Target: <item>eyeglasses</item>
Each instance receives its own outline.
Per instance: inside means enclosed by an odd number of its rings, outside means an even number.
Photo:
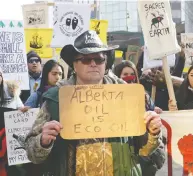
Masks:
[[[96,65],[100,65],[104,63],[106,59],[104,58],[79,58],[74,61],[81,61],[82,64],[87,65],[91,64],[92,59],[96,64]]]
[[[41,61],[38,59],[31,59],[27,62],[30,63],[35,63],[33,62],[37,63]]]

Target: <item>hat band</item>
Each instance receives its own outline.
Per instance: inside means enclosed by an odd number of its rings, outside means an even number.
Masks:
[[[79,47],[74,46],[78,49],[89,48],[103,48],[107,46],[95,43],[90,43],[88,44],[83,45]]]

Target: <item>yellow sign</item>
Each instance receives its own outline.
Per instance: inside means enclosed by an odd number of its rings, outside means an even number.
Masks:
[[[34,29],[25,29],[25,34],[26,48],[27,52],[33,50],[42,58],[51,58],[52,56],[52,48],[47,47],[51,44],[53,30],[51,29],[38,29],[32,28]]]
[[[90,30],[95,30],[96,32],[99,36],[102,41],[106,44],[107,44],[107,33],[108,25],[108,21],[104,20],[90,20]]]
[[[65,86],[60,89],[59,94],[59,99],[60,121],[64,128],[62,129],[61,134],[62,138],[67,139],[77,139],[98,138],[115,137],[138,136],[142,135],[146,132],[146,127],[143,119],[145,110],[145,94],[143,86],[136,84],[121,84],[117,85],[113,84],[111,85],[89,85],[69,86]]]

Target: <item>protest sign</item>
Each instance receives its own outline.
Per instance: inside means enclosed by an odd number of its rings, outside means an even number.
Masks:
[[[177,42],[175,25],[172,20],[172,17],[170,4],[169,0],[155,1],[150,1],[138,0],[138,11],[142,29],[145,42],[147,46],[149,58],[152,59],[161,58],[165,56],[177,53],[180,51],[180,47]]]
[[[182,33],[181,36],[181,40],[184,45],[185,45],[185,49],[184,50],[186,59],[185,62],[185,68],[188,68],[193,65],[193,33]]]
[[[95,30],[96,32],[99,36],[103,43],[107,44],[107,33],[108,25],[108,21],[104,20],[92,20],[94,19],[90,20],[90,30]]]
[[[193,110],[186,110],[186,111],[164,112],[161,115],[163,126],[163,133],[165,137],[166,135],[167,144],[166,148],[167,152],[166,157],[166,161],[164,165],[161,170],[156,173],[156,176],[172,176],[189,175],[193,174],[193,131],[192,127],[193,121]]]
[[[59,105],[60,115],[60,122],[64,127],[61,132],[61,136],[65,139],[79,139],[92,138],[115,137],[138,136],[144,134],[146,130],[146,127],[143,119],[145,110],[145,94],[144,89],[141,85],[137,84],[133,84],[131,85],[127,84],[121,85],[91,85],[69,86],[65,86],[60,89],[59,95],[60,107]]]
[[[48,6],[48,5],[44,3],[45,4],[38,3],[36,4],[32,4],[24,5],[22,6],[23,12],[24,28],[48,28],[49,26]]]
[[[49,47],[52,39],[53,30],[48,28],[46,29],[40,29],[36,28],[38,29],[25,29],[25,33],[26,47],[27,52],[33,50],[42,58],[51,58],[53,56],[52,53],[52,48]]]
[[[89,30],[90,18],[91,9],[89,4],[69,4],[59,3],[55,3],[54,10],[54,17],[53,32],[53,36],[51,44],[52,47],[56,48],[60,48],[68,44],[73,44],[75,39],[76,38],[84,32],[88,30]]]
[[[148,48],[144,47],[144,51],[143,64],[143,70],[151,69],[152,68],[161,67],[163,65],[162,58],[155,60],[153,60],[149,59],[148,52],[147,53],[147,49]],[[167,55],[168,64],[171,68],[172,67],[175,65],[175,58],[176,60],[175,54],[173,54],[168,56]]]
[[[27,62],[25,45],[23,25],[21,21],[0,21],[0,69],[2,70],[4,79],[7,80],[14,80],[18,82],[21,89],[24,90],[28,90],[29,88],[29,80]]]
[[[22,138],[22,136],[27,134],[31,129],[34,122],[36,120],[37,114],[39,111],[39,109],[37,108],[35,109],[31,109],[24,113],[20,111],[16,111],[6,112],[4,113],[4,117],[6,133],[7,153],[8,158],[8,162],[9,166],[14,165],[26,163],[30,162],[27,157],[26,150],[25,152],[24,146],[17,141],[18,138]],[[23,140],[21,139],[20,139],[21,141]]]

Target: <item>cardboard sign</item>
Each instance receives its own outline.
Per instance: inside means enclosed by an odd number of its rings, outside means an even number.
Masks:
[[[182,43],[185,45],[185,49],[184,50],[186,59],[185,62],[185,68],[188,68],[192,66],[193,64],[193,33],[182,33],[181,36]]]
[[[48,28],[49,26],[49,21],[48,6],[47,4],[43,4],[37,3],[39,4],[33,4],[23,5],[22,7],[23,13],[24,27],[27,28]]]
[[[148,52],[147,53],[147,49],[148,48],[144,47],[144,51],[143,64],[143,71],[149,69],[163,66],[163,62],[162,62],[161,58],[156,59],[158,60],[153,60],[149,59]],[[176,59],[175,54],[171,54],[173,55],[168,55],[167,58],[168,63],[169,67],[173,67],[175,65],[175,61]]]
[[[39,109],[37,108],[35,109],[31,109],[24,113],[20,111],[15,111],[5,112],[4,114],[5,126],[6,134],[7,150],[8,162],[9,166],[14,165],[26,163],[28,163],[30,162],[27,156],[26,152],[24,148],[17,140],[17,138],[22,138],[22,136],[28,134],[29,130],[30,131],[39,111]]]
[[[21,21],[13,21],[3,20],[5,21],[0,21],[0,68],[2,71],[2,75],[3,73],[4,80],[12,80],[17,81],[19,85],[22,90],[28,90],[29,88],[29,79],[27,62],[24,35],[24,30],[23,25]]]
[[[61,134],[62,138],[67,139],[76,139],[99,138],[116,137],[137,136],[142,135],[146,132],[146,127],[143,120],[145,109],[145,94],[144,89],[141,85],[137,84],[122,84],[118,85],[89,85],[67,86],[62,87],[59,92],[59,98],[60,104],[59,108],[60,112],[60,121],[64,128],[62,129]]]
[[[150,1],[138,0],[138,11],[141,25],[145,42],[148,50],[148,54],[150,58],[151,59],[155,59],[165,57],[165,56],[177,53],[180,51],[180,47],[178,44],[176,36],[176,31],[175,24],[172,19],[172,16],[170,4],[169,0],[165,0],[157,1],[159,0]]]
[[[164,112],[160,114],[162,119],[163,127],[163,135],[166,136],[167,143],[166,150],[167,151],[165,164],[164,165],[156,174],[156,176],[174,176],[187,175],[189,176],[193,174],[193,131],[192,127],[193,121],[193,110],[183,110],[185,111],[165,112]]]
[[[68,44],[74,44],[74,40],[80,35],[86,31],[89,30],[91,9],[89,4],[76,4],[66,3],[68,4],[60,3],[55,3],[54,10],[54,17],[53,32],[53,36],[52,40],[51,45],[54,48],[59,48],[64,46]]]

